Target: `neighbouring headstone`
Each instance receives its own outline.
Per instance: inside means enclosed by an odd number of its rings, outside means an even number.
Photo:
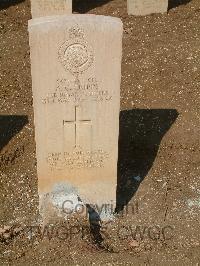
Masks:
[[[143,16],[154,13],[162,13],[167,12],[168,8],[168,0],[127,0],[128,14],[130,15],[134,15]]]
[[[58,15],[71,14],[72,12],[72,0],[31,0],[31,8],[32,18],[42,17],[47,16]]]
[[[72,199],[74,194],[78,195],[84,203],[95,205],[103,217],[105,212],[114,211],[116,199],[118,145],[120,97],[122,38],[123,28],[121,20],[117,18],[91,15],[70,15],[68,16],[59,16],[34,19],[29,21],[29,26],[31,57],[32,79],[34,106],[37,163],[40,203],[44,206],[46,197],[50,199],[57,207],[62,208],[63,204],[70,194]]]

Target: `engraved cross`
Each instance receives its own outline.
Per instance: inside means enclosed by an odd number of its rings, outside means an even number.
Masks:
[[[92,126],[92,122],[91,124],[92,121],[88,119],[78,119],[77,115],[78,111],[77,108],[78,110],[78,106],[75,106],[75,119],[73,120],[63,120],[63,126],[71,124],[74,124],[75,128],[75,147],[78,147],[79,146],[77,142],[78,136],[78,132],[77,132],[78,130],[77,129],[78,125],[83,124]]]

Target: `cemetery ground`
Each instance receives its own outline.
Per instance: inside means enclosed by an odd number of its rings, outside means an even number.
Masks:
[[[0,265],[133,265],[199,265],[200,261],[199,217],[200,199],[199,179],[200,175],[199,147],[200,125],[199,71],[200,51],[200,4],[199,0],[185,1],[171,1],[168,14],[156,14],[144,17],[127,16],[126,1],[122,0],[106,1],[82,1],[75,1],[74,13],[87,13],[120,17],[124,24],[122,72],[119,150],[117,199],[119,212],[114,222],[102,224],[101,228],[90,225],[85,217],[75,217],[61,223],[54,221],[54,227],[41,228],[36,226],[38,201],[32,99],[27,22],[31,18],[29,1],[1,1],[0,6],[0,114],[0,176]],[[121,212],[124,202],[129,202],[126,208]]]

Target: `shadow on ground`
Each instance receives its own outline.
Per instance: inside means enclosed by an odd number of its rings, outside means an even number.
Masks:
[[[113,0],[74,0],[73,3],[73,11],[75,12],[82,13],[86,13],[92,9],[96,8],[97,7],[101,6]]]
[[[26,1],[24,0],[0,0],[0,10],[3,9],[5,9],[11,6],[19,4],[22,2]]]
[[[172,9],[173,8],[178,7],[180,5],[184,5],[189,3],[190,2],[192,1],[190,0],[169,0],[168,6],[168,10]]]
[[[149,110],[141,109],[136,109],[134,110],[121,111],[120,116],[120,124],[119,147],[117,194],[117,206],[116,211],[118,212],[122,210],[128,203],[134,195],[143,180],[151,168],[156,157],[162,138],[170,128],[178,116],[178,112],[174,109],[153,109]]]
[[[18,133],[19,133],[24,126],[28,123],[28,116],[18,115],[0,115],[0,151],[2,150],[4,146],[6,146],[11,139]]]

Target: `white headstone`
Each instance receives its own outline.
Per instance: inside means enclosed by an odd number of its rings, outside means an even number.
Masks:
[[[123,27],[120,19],[110,17],[90,15],[70,15],[36,19],[29,21],[33,94],[34,104],[35,128],[37,155],[37,165],[39,185],[39,192],[42,202],[47,195],[61,195],[60,200],[64,199],[66,194],[75,193],[87,204],[97,204],[99,209],[105,204],[110,204],[111,209],[115,209],[116,197],[118,146],[120,99],[122,40]]]
[[[32,18],[42,17],[47,16],[58,15],[71,14],[72,12],[72,0],[31,0],[31,8]]]
[[[168,6],[168,0],[127,0],[128,14],[131,15],[135,15],[142,16],[154,13],[162,13],[167,12]]]

